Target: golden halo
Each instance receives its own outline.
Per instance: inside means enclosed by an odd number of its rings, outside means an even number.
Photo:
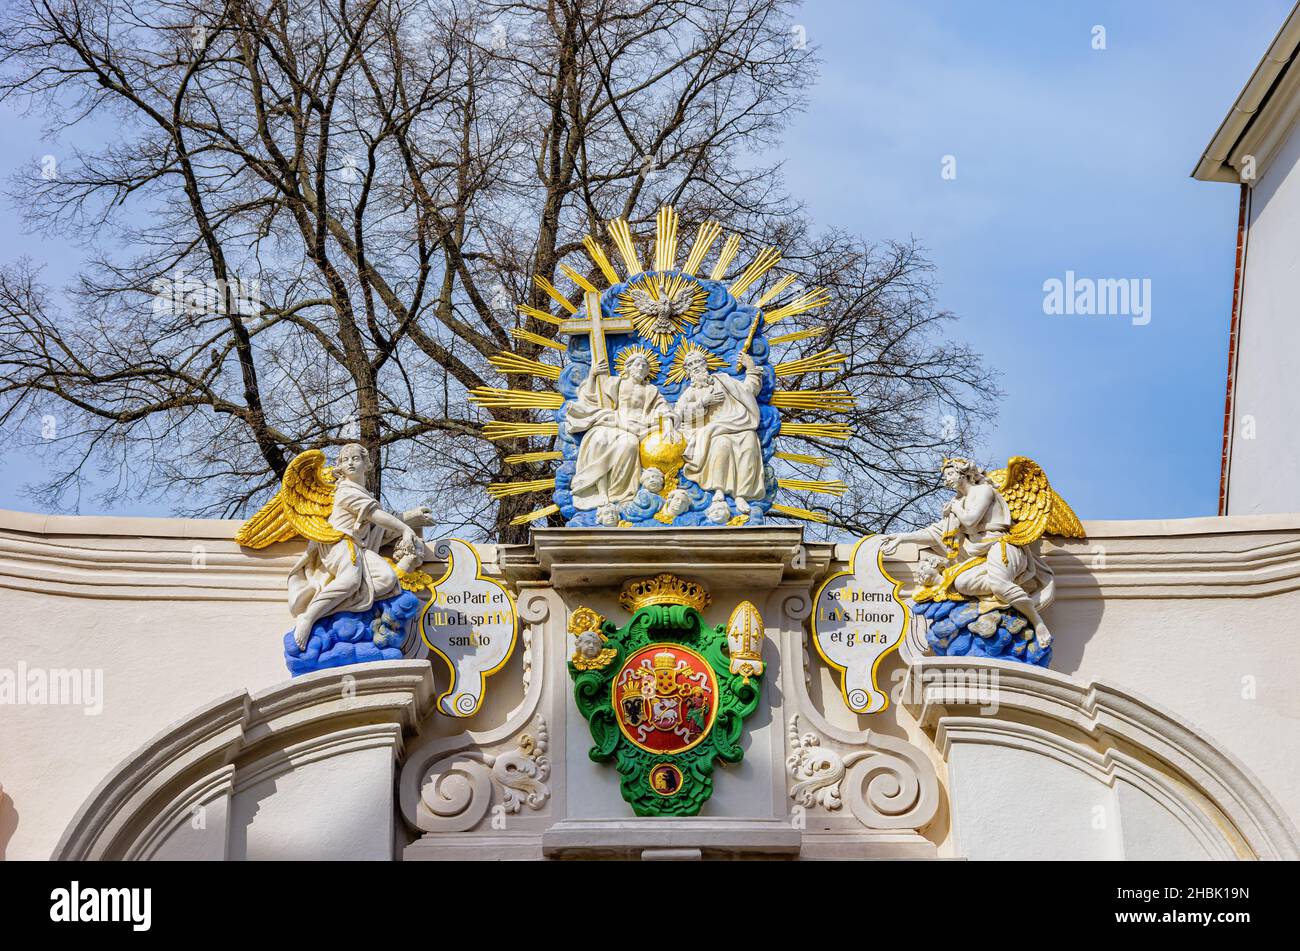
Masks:
[[[648,379],[652,380],[657,379],[661,366],[661,362],[657,354],[644,346],[636,345],[631,345],[623,348],[615,359],[615,367],[619,376],[624,374],[627,363],[635,356],[643,357],[647,362],[649,369]]]
[[[693,342],[685,342],[678,349],[672,361],[666,381],[669,385],[686,380],[688,375],[685,366],[685,361],[688,356],[697,352],[701,353],[705,356],[709,370],[717,370],[727,365],[727,361],[706,348]]]

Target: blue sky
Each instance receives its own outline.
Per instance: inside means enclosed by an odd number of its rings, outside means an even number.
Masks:
[[[834,2],[810,0],[798,19],[823,59],[822,77],[782,149],[788,186],[819,225],[840,227],[877,239],[917,237],[937,266],[941,305],[961,317],[953,334],[980,349],[1003,376],[999,421],[980,454],[990,462],[1020,453],[1036,458],[1083,518],[1155,518],[1215,514],[1238,192],[1232,185],[1195,182],[1188,173],[1291,7],[1287,0],[1258,0],[1238,5],[1204,2],[1084,3],[1032,2]],[[1142,327],[1123,317],[1048,316],[1043,309],[1043,283],[1071,271],[1080,277],[1151,280],[1151,321]],[[0,261],[26,254],[50,264],[49,283],[67,278],[74,263],[67,246],[23,235],[12,225],[0,230]],[[39,138],[39,124],[1,108],[0,172],[51,151]],[[0,458],[0,508],[31,508],[20,487],[32,478],[35,462],[13,452]],[[168,514],[165,504],[143,501],[116,511],[123,514]],[[1096,26],[1105,28],[1105,50],[1092,48]],[[955,178],[941,176],[945,155],[955,159]]]
[[[824,61],[822,79],[786,144],[788,184],[817,222],[881,238],[914,236],[927,247],[937,268],[941,305],[961,317],[954,334],[980,349],[1002,373],[999,423],[983,447],[988,462],[1023,453],[1036,459],[1083,518],[1151,518],[1216,514],[1238,200],[1236,186],[1193,181],[1188,174],[1291,8],[1291,2],[1208,3],[912,2],[829,3],[812,0],[800,18]],[[1043,282],[1072,270],[1080,277],[1150,279],[1152,320],[1143,327],[1117,317],[1047,316],[1043,311]],[[944,155],[956,159],[956,178],[940,177]],[[1093,50],[1093,27],[1105,27],[1105,50]]]

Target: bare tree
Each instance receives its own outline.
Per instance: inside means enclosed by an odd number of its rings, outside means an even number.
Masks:
[[[800,41],[786,0],[337,0],[9,0],[0,19],[0,99],[44,113],[50,137],[96,136],[96,147],[75,152],[56,172],[22,176],[12,194],[30,227],[72,234],[88,249],[75,286],[53,295],[28,260],[0,268],[0,426],[57,462],[57,477],[32,489],[51,508],[103,470],[125,473],[101,492],[102,503],[153,491],[195,514],[239,515],[268,495],[297,451],[359,440],[384,462],[387,495],[422,493],[449,526],[517,540],[509,519],[542,504],[535,495],[490,500],[486,483],[548,476],[545,464],[507,464],[507,455],[551,448],[543,438],[506,444],[483,441],[484,421],[526,421],[527,411],[474,407],[468,391],[501,383],[488,359],[504,350],[533,360],[549,351],[555,329],[522,325],[517,305],[546,310],[552,303],[533,275],[580,295],[559,265],[589,273],[581,239],[619,215],[643,226],[667,202],[689,223],[719,219],[753,244],[778,244],[803,284],[829,287],[833,303],[801,320],[828,332],[789,344],[796,351],[833,341],[854,358],[822,379],[858,396],[852,440],[811,447],[836,463],[852,489],[827,510],[833,525],[861,530],[915,519],[934,489],[934,456],[966,446],[993,404],[990,379],[976,356],[943,341],[927,262],[914,244],[868,245],[844,234],[815,234],[782,187],[779,164],[764,162],[815,75],[815,57]],[[41,417],[59,419],[57,431],[40,433]]]

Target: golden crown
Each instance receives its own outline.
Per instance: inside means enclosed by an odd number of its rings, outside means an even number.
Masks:
[[[653,578],[629,583],[620,596],[620,604],[628,611],[633,613],[648,605],[684,605],[703,612],[711,602],[711,596],[700,584],[687,581],[672,574],[664,573]]]
[[[670,652],[665,651],[654,655],[653,663],[656,670],[671,670],[675,669],[676,663],[676,656]]]

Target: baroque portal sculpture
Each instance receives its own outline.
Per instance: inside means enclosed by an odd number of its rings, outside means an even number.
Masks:
[[[770,246],[726,282],[740,239],[734,234],[723,243],[706,277],[701,268],[723,229],[714,221],[701,225],[684,263],[678,264],[678,216],[670,206],[657,213],[652,269],[644,271],[628,224],[621,219],[609,222],[609,232],[624,268],[622,276],[593,236],[583,241],[594,267],[610,285],[602,290],[574,268],[561,268],[585,296],[581,311],[544,278],[536,282],[561,309],[560,315],[526,306],[519,309],[542,329],[567,339],[567,344],[527,329],[516,330],[515,337],[534,346],[539,357],[547,351],[562,353],[560,366],[507,351],[490,361],[504,374],[526,375],[554,381],[557,392],[479,387],[470,399],[485,407],[550,413],[553,422],[488,422],[483,433],[491,441],[555,436],[555,449],[517,453],[506,460],[524,466],[555,459],[559,464],[554,478],[492,484],[493,497],[551,491],[552,503],[515,519],[519,525],[559,514],[569,526],[648,527],[703,525],[760,525],[773,516],[826,522],[826,513],[776,502],[778,490],[841,495],[848,488],[841,480],[781,477],[778,466],[825,467],[830,461],[824,456],[777,450],[776,439],[849,439],[851,429],[841,422],[804,422],[808,414],[836,414],[855,405],[848,390],[778,389],[779,381],[839,367],[848,357],[828,348],[805,357],[773,363],[772,346],[819,337],[826,328],[809,328],[775,336],[767,334],[779,322],[829,303],[825,289],[796,294],[780,305],[768,306],[794,284],[794,274],[782,277],[748,303],[747,294],[782,258]]]
[[[1042,536],[1084,537],[1082,524],[1066,502],[1052,489],[1043,470],[1031,458],[1016,456],[1002,469],[985,473],[968,458],[944,459],[942,470],[945,485],[956,494],[944,505],[941,520],[918,531],[889,535],[880,550],[888,556],[903,542],[914,543],[931,555],[923,557],[918,573],[922,586],[912,594],[913,613],[928,620],[927,640],[934,654],[996,657],[1046,666],[1050,663],[1052,636],[1041,614],[1055,597],[1054,575],[1040,552]]]

